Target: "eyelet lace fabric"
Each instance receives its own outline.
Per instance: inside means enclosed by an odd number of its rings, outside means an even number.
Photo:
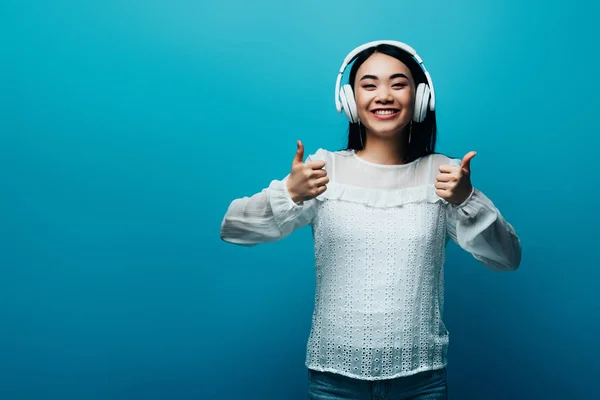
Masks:
[[[312,223],[316,268],[316,282],[315,305],[307,350],[307,366],[312,369],[332,371],[366,379],[381,379],[411,374],[423,370],[443,367],[446,362],[448,335],[441,318],[443,311],[443,272],[445,236],[445,202],[436,195],[432,184],[413,179],[415,186],[402,188],[372,188],[355,186],[334,181],[329,184],[326,192],[317,199],[315,217]]]
[[[432,190],[426,186],[399,191],[395,197],[390,196],[390,205],[381,199],[386,197],[373,192],[369,202],[364,202],[365,195],[353,197],[356,191],[335,188],[333,183],[318,204],[313,226],[316,269],[316,283],[315,306],[307,351],[307,366],[314,369],[332,371],[363,378],[387,378],[411,374],[416,371],[439,368],[445,365],[448,340],[448,333],[442,321],[443,305],[443,272],[445,236],[445,203],[431,196]]]

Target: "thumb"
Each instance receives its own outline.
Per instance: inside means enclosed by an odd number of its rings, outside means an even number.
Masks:
[[[297,164],[298,163],[303,163],[304,151],[304,147],[301,141],[299,139],[297,142],[297,150],[293,161],[293,165]]]
[[[461,168],[469,172],[470,172],[470,163],[473,157],[477,154],[475,151],[471,151],[464,156],[462,160]]]

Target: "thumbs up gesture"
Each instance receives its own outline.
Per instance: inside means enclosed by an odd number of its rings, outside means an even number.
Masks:
[[[437,195],[451,203],[457,205],[463,203],[469,196],[473,188],[470,180],[471,170],[470,163],[472,158],[476,155],[476,151],[471,151],[464,156],[462,160],[461,166],[440,165],[439,169],[440,173],[436,177],[436,181],[435,185]]]
[[[303,163],[304,149],[302,142],[297,140],[297,150],[293,160],[290,174],[286,184],[290,196],[294,202],[299,202],[315,198],[327,190],[326,184],[330,181],[324,168],[326,162],[319,160]]]

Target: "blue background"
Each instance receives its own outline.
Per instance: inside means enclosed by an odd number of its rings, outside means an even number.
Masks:
[[[452,243],[449,247],[446,276],[446,321],[451,333],[449,380],[451,399],[589,399],[595,396],[600,350],[597,177],[598,131],[593,114],[600,107],[597,47],[599,6],[565,1],[508,1],[483,4],[477,1],[364,2],[118,1],[12,1],[1,4],[0,123],[0,399],[305,399],[307,380],[304,358],[315,291],[311,233],[308,227],[277,243],[242,249],[219,240],[219,225],[232,199],[253,194],[289,172],[297,138],[304,142],[307,155],[320,147],[334,150],[343,147],[348,122],[334,108],[334,82],[342,60],[351,49],[373,39],[395,39],[409,43],[421,54],[432,76],[438,96],[439,151],[459,158],[474,149],[473,183],[489,196],[517,231],[523,243],[523,262],[517,273],[492,273]]]

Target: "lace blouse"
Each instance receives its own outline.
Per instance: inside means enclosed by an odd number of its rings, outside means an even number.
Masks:
[[[380,165],[363,160],[353,150],[333,151],[320,149],[306,160],[323,160],[330,181],[325,192],[316,198],[300,203],[293,203],[285,185],[289,175],[280,180],[273,180],[268,187],[250,197],[242,197],[232,201],[221,224],[221,238],[230,243],[249,246],[280,240],[303,226],[310,225],[313,231],[316,279],[315,303],[306,354],[306,366],[311,369],[332,372],[364,380],[390,379],[446,366],[449,334],[443,321],[445,248],[450,239],[490,269],[499,270],[515,270],[521,261],[521,243],[513,228],[489,199],[476,188],[462,204],[454,205],[437,196],[434,185],[440,164],[460,165],[461,161],[441,154],[432,154],[403,165]]]

